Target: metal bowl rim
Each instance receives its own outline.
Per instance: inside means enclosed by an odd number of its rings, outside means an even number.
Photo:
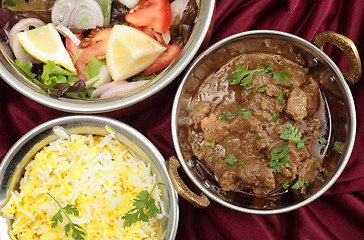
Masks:
[[[205,194],[211,199],[224,206],[237,211],[246,213],[263,215],[284,213],[295,210],[310,203],[322,195],[332,186],[342,173],[348,162],[354,145],[357,127],[355,105],[350,89],[342,73],[335,63],[326,54],[313,44],[304,39],[292,34],[284,32],[272,30],[253,30],[235,34],[221,40],[212,45],[197,57],[189,67],[184,75],[176,94],[175,97],[172,109],[171,123],[173,143],[177,154],[177,156],[185,172],[195,185]],[[179,99],[181,96],[183,88],[189,76],[197,65],[215,51],[233,41],[237,41],[242,38],[259,35],[274,36],[291,39],[313,50],[324,59],[339,77],[339,80],[343,87],[349,104],[348,111],[352,114],[350,115],[351,127],[349,133],[351,137],[347,140],[345,153],[343,153],[342,161],[338,169],[329,181],[316,193],[304,200],[291,206],[277,209],[257,209],[241,207],[225,201],[211,193],[192,173],[184,160],[178,141],[177,124],[177,114]]]
[[[61,117],[47,121],[33,128],[24,135],[14,144],[1,161],[0,166],[0,185],[3,178],[7,167],[12,160],[14,156],[26,143],[30,141],[36,136],[56,126],[80,122],[86,122],[108,124],[114,129],[132,140],[145,151],[147,152],[146,149],[154,156],[150,156],[153,161],[160,172],[165,178],[166,188],[169,194],[170,203],[169,207],[167,235],[169,233],[169,239],[174,239],[177,233],[179,217],[178,195],[172,184],[166,169],[164,158],[154,144],[141,133],[134,128],[120,121],[108,117],[88,115],[73,115],[69,116]],[[141,145],[142,142],[143,148]]]
[[[156,82],[136,93],[126,97],[121,97],[102,100],[90,101],[86,104],[84,103],[61,101],[56,98],[47,96],[26,86],[13,75],[9,71],[3,64],[0,64],[0,75],[10,86],[23,95],[36,102],[48,107],[66,112],[75,113],[86,113],[84,114],[109,112],[129,107],[142,101],[156,94],[173,81],[189,64],[201,46],[207,34],[214,15],[215,4],[215,0],[211,0],[207,1],[202,1],[199,9],[199,13],[204,14],[202,17],[198,15],[193,32],[192,33],[195,37],[187,42],[188,47],[183,50],[181,55],[172,65],[166,74]]]

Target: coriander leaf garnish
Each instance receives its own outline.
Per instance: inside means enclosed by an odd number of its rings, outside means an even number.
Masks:
[[[262,69],[264,74],[272,73],[273,74],[273,78],[277,81],[278,84],[284,84],[284,82],[285,80],[288,86],[290,84],[289,80],[290,76],[286,71],[282,71],[282,72],[271,69],[272,65],[273,64],[269,62],[265,62],[267,63],[258,66],[259,69]],[[260,75],[263,73],[259,73]]]
[[[297,181],[292,187],[292,189],[298,189],[304,186],[304,181],[303,183],[302,178],[300,175]]]
[[[230,122],[229,118],[227,118],[232,116],[233,115],[228,115],[224,113],[222,113],[218,115],[218,119],[221,120],[228,122]]]
[[[248,118],[252,117],[252,111],[250,110],[246,110],[245,106],[243,109],[239,104],[239,108],[237,112],[237,115],[240,119],[241,120],[243,116],[247,117]]]
[[[244,87],[247,90],[249,90],[248,85],[251,83],[253,76],[255,72],[259,71],[259,69],[252,70],[248,70],[241,64],[239,64],[232,75],[228,78],[228,80],[231,85],[235,85],[239,84],[239,85]]]
[[[274,149],[273,150],[271,153],[271,160],[269,163],[269,164],[273,169],[274,172],[278,172],[278,173],[282,172],[282,166],[286,167],[290,167],[289,166],[287,161],[288,157],[289,148],[287,144],[285,144],[281,146]]]
[[[286,128],[281,132],[280,138],[286,140],[290,140],[296,143],[297,143],[297,147],[299,150],[303,150],[304,148],[304,140],[301,140],[302,135],[299,131],[297,127],[291,124],[288,124]]]
[[[134,200],[133,204],[134,208],[129,211],[121,218],[125,220],[123,226],[124,227],[129,227],[134,223],[140,221],[147,222],[150,218],[155,217],[158,212],[159,214],[159,210],[155,204],[155,200],[151,195],[156,185],[154,185],[153,189],[149,192],[146,190],[141,191]]]
[[[228,155],[228,157],[227,155],[223,161],[224,163],[228,163],[229,166],[228,167],[229,169],[232,165],[233,168],[235,163],[235,159],[232,155]]]
[[[205,147],[206,146],[212,147],[216,144],[213,142],[204,142]]]
[[[258,69],[264,70],[260,72],[259,75],[266,74],[270,73],[270,69],[272,65],[272,63],[268,62],[264,63],[266,64],[262,64],[258,66]]]
[[[244,160],[242,161],[238,159],[237,161],[233,156],[229,154],[230,155],[227,155],[223,161],[223,162],[228,164],[228,169],[237,167],[241,165],[246,161]]]
[[[283,84],[285,80],[288,86],[290,84],[289,80],[290,76],[286,71],[281,72],[273,70],[270,72],[273,74],[273,78],[277,81],[278,84]]]
[[[57,226],[63,222],[63,217],[62,213],[67,217],[68,221],[68,222],[63,228],[68,239],[68,235],[72,228],[72,238],[76,240],[81,240],[85,239],[86,234],[86,230],[81,226],[75,223],[74,224],[68,215],[69,214],[76,216],[74,217],[79,217],[79,212],[76,207],[73,206],[69,204],[66,205],[66,207],[62,207],[60,204],[51,194],[47,193],[56,203],[59,207],[60,208],[55,215],[51,218],[52,223],[51,228],[56,228]]]
[[[297,147],[299,150],[303,150],[304,148],[304,140],[299,140],[297,143]]]
[[[320,145],[324,146],[327,142],[328,141],[324,138],[326,137],[322,137],[319,141]]]
[[[235,166],[239,166],[242,165],[245,161],[246,160],[242,160],[242,161],[238,159],[237,165]]]
[[[227,122],[230,122],[230,120],[229,118],[238,116],[241,121],[243,116],[244,116],[248,118],[252,117],[252,113],[254,113],[250,110],[246,110],[246,108],[242,108],[239,104],[239,107],[237,111],[237,113],[232,114],[228,114],[222,113],[218,115],[218,119],[221,120],[223,120]]]
[[[335,141],[334,143],[333,150],[339,153],[342,153],[344,150],[345,145],[344,143],[339,141]]]
[[[255,138],[259,140],[262,140],[264,138],[259,135],[256,135]]]
[[[257,91],[257,92],[261,93],[265,92],[266,88],[265,86],[262,86],[258,88]]]
[[[293,181],[288,181],[282,185],[284,189],[287,189],[290,185],[292,182]]]
[[[273,63],[267,62],[258,66],[258,69],[251,70],[247,70],[242,64],[239,64],[236,68],[234,72],[228,79],[228,80],[231,85],[235,85],[239,84],[239,85],[244,87],[247,91],[253,87],[254,87],[254,85],[248,86],[252,81],[253,76],[256,71],[258,75],[268,74],[271,73],[278,84],[284,84],[284,80],[289,86],[289,81],[290,75],[285,71],[282,72],[271,69]],[[262,91],[263,93],[265,90],[265,86],[264,88],[260,87],[258,90],[258,92]]]
[[[277,120],[277,116],[275,112],[271,117],[266,120],[269,122],[272,120],[276,121]]]
[[[284,95],[287,90],[282,90],[279,95],[277,99],[279,104],[282,105],[283,105]]]

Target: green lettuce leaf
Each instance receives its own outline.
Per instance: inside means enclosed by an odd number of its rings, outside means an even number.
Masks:
[[[89,80],[97,76],[98,76],[101,67],[106,64],[106,61],[104,60],[99,60],[94,56],[92,56],[92,57],[88,63],[85,69],[85,75],[87,80]]]
[[[104,17],[104,25],[105,27],[109,27],[110,25],[111,10],[112,0],[96,0],[99,4],[102,9]]]
[[[32,66],[33,68],[33,64],[30,62],[23,63],[21,62],[17,59],[15,61],[16,66],[22,71],[25,76],[33,80],[35,77],[35,73],[32,73],[31,70]]]
[[[17,3],[21,3],[21,2],[25,3],[27,1],[23,0],[2,0],[1,4],[2,8],[7,8],[16,6]]]

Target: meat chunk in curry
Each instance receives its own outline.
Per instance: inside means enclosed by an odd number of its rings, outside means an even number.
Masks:
[[[213,172],[223,191],[250,190],[257,196],[267,196],[279,188],[290,186],[297,192],[304,193],[308,185],[316,178],[319,173],[324,171],[320,157],[312,151],[312,145],[316,143],[322,130],[321,121],[325,114],[320,110],[324,100],[318,87],[307,69],[282,56],[260,53],[242,55],[231,60],[202,82],[192,102],[189,116],[192,122],[189,128],[189,142],[196,157],[205,164],[207,168]]]

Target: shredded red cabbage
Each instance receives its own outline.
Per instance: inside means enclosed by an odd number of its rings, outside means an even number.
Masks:
[[[18,22],[22,19],[24,18],[24,17],[13,12],[5,8],[0,8],[0,35],[4,36],[4,37],[8,38],[8,34],[11,28]]]

